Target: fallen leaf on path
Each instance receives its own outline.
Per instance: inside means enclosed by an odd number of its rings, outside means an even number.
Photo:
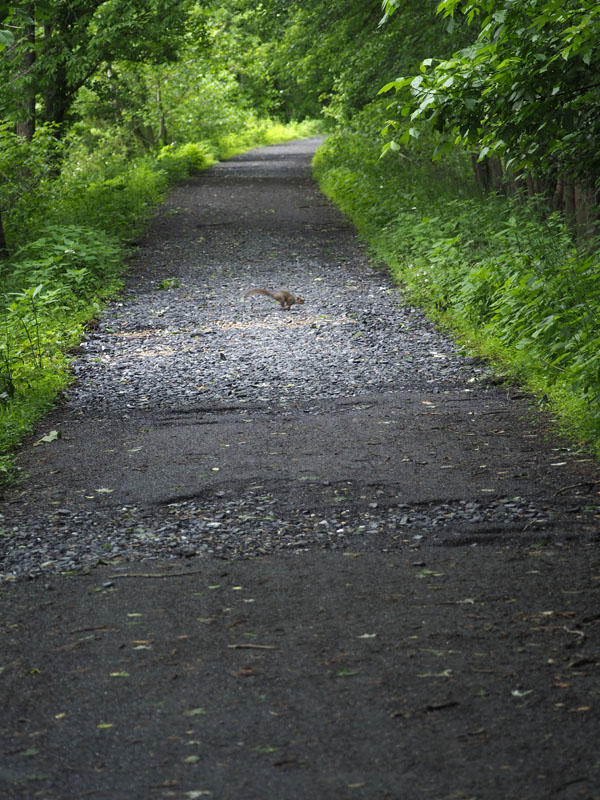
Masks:
[[[426,705],[425,710],[430,712],[434,711],[443,710],[449,708],[455,707],[459,705],[458,701],[447,700],[449,701],[433,702]]]
[[[435,678],[442,677],[446,678],[451,677],[452,673],[452,669],[449,668],[437,673],[422,673],[418,674],[418,678]]]
[[[425,569],[421,570],[417,573],[416,577],[420,579],[428,577],[440,577],[444,575],[444,572],[439,572],[425,568]]]
[[[19,753],[19,756],[26,757],[34,756],[39,754],[39,750],[35,747],[31,747],[26,750]]]
[[[37,441],[35,442],[33,446],[38,446],[46,443],[50,443],[59,439],[61,435],[59,431],[53,430],[47,434],[43,436]]]
[[[248,677],[256,674],[252,667],[245,667],[239,670],[231,672],[232,677]]]

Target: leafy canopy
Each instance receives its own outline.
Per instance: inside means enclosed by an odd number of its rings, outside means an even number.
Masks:
[[[480,158],[490,154],[500,155],[509,168],[526,169],[535,174],[563,171],[579,178],[600,175],[600,153],[597,147],[600,130],[600,61],[596,45],[600,37],[600,5],[593,0],[487,0],[481,3],[467,0],[444,0],[438,4],[438,14],[450,20],[462,15],[473,31],[472,41],[448,58],[431,57],[422,61],[418,74],[400,78],[385,85],[384,90],[397,89],[403,96],[400,113],[414,121],[425,120],[446,134],[447,140],[461,143],[478,150]],[[389,19],[399,4],[399,0],[385,0],[384,6]]]

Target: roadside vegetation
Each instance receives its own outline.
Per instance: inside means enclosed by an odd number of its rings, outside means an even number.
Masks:
[[[475,351],[495,359],[500,370],[524,383],[552,408],[573,436],[600,453],[600,299],[597,190],[600,173],[598,92],[600,13],[592,0],[561,4],[551,0],[442,0],[368,0],[284,0],[195,2],[191,0],[26,0],[0,4],[0,392],[0,480],[11,475],[11,451],[69,382],[69,354],[109,298],[118,292],[127,254],[171,185],[217,161],[253,146],[330,131],[315,160],[315,172],[325,192],[351,217],[379,260],[386,262],[411,302],[423,305]]]
[[[549,212],[543,197],[507,197],[502,194],[483,192],[476,184],[467,155],[459,150],[435,163],[431,158],[439,138],[424,130],[417,143],[405,152],[390,150],[381,158],[381,134],[386,111],[379,103],[362,112],[345,130],[330,137],[315,157],[314,168],[322,188],[354,222],[377,260],[386,263],[411,302],[423,307],[473,352],[492,359],[499,374],[527,386],[555,415],[569,435],[600,453],[600,256],[586,241],[578,246],[561,212]]]

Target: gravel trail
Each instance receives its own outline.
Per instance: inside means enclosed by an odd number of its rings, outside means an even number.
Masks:
[[[499,541],[596,541],[600,529],[598,471],[591,459],[549,436],[547,422],[517,389],[495,385],[484,362],[466,357],[417,310],[405,304],[385,273],[370,263],[347,220],[324,198],[310,176],[310,160],[319,139],[258,149],[220,164],[178,186],[152,222],[133,259],[125,291],[86,338],[73,365],[75,383],[33,440],[55,429],[61,438],[24,448],[19,461],[30,478],[6,494],[0,508],[0,573],[9,578],[88,568],[106,561],[206,555],[233,558],[312,548],[388,551],[434,544],[480,544]],[[243,292],[252,287],[289,289],[307,301],[284,312],[275,301],[260,295],[243,300]]]
[[[126,290],[83,343],[73,366],[75,383],[18,457],[28,477],[3,495],[0,512],[0,796],[4,800],[195,800],[406,800],[600,800],[600,642],[599,473],[595,462],[550,434],[548,421],[517,388],[497,385],[484,363],[465,357],[416,310],[406,306],[384,272],[371,265],[348,223],[320,193],[309,175],[315,140],[259,149],[220,165],[179,186],[153,220],[132,262]],[[307,299],[287,313],[265,296],[242,297],[250,287],[285,288]]]

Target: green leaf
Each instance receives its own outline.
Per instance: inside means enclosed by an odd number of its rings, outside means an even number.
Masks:
[[[0,47],[8,47],[14,44],[14,36],[12,32],[8,30],[4,29],[0,29]]]
[[[444,575],[444,572],[439,572],[425,568],[419,571],[416,576],[417,578],[421,579],[429,577],[440,577]]]
[[[42,437],[37,441],[35,442],[33,446],[39,446],[39,445],[53,442],[59,439],[61,435],[59,431],[53,430],[47,434]]]
[[[25,757],[29,757],[34,756],[39,754],[39,750],[35,747],[31,747],[26,750],[19,753],[19,756]]]

